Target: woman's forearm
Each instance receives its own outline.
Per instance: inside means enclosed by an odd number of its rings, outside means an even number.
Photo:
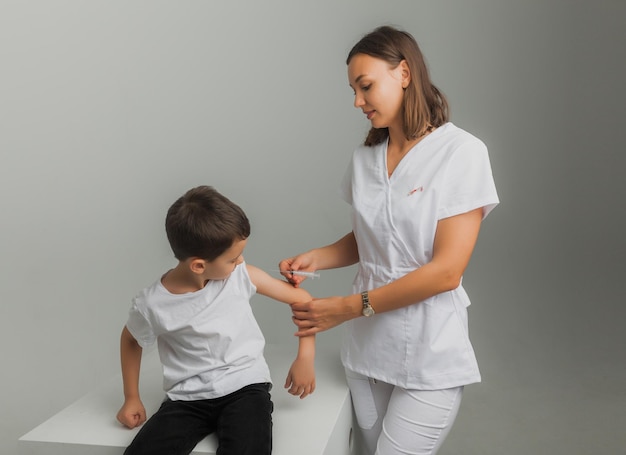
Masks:
[[[468,264],[478,236],[482,214],[482,210],[478,209],[467,213],[446,219],[440,220],[435,238],[433,258],[429,263],[386,285],[375,289],[368,290],[371,304],[375,311],[380,312],[389,311],[422,301],[441,293],[455,289],[460,285],[463,274]],[[354,307],[354,296],[348,296],[349,301]]]
[[[314,261],[318,269],[328,269],[344,267],[355,264],[359,261],[359,257],[357,245],[353,232],[351,232],[332,244],[309,251],[315,257]]]
[[[368,291],[370,303],[376,312],[380,313],[397,309],[416,303],[421,302],[438,294],[452,290],[459,286],[460,280],[455,278],[444,268],[438,268],[436,264],[430,263],[388,284]],[[354,296],[348,296],[354,307]],[[360,295],[357,295],[357,303],[360,303]]]

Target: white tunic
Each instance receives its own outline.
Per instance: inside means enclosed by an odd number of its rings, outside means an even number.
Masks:
[[[222,397],[250,384],[271,382],[269,369],[263,355],[265,340],[252,312],[249,301],[256,290],[248,275],[246,264],[242,263],[236,267],[232,274],[225,280],[211,280],[199,291],[182,294],[172,294],[162,285],[161,279],[142,291],[134,298],[126,327],[142,347],[152,345],[157,339],[159,354],[163,369],[163,387],[171,400],[196,400]]]
[[[360,146],[355,152],[341,186],[342,197],[352,205],[352,222],[360,259],[358,271],[352,287],[355,293],[379,287],[397,279],[429,262],[432,258],[434,239],[438,220],[483,207],[483,218],[498,204],[498,200],[486,147],[481,141],[448,122],[427,136],[404,156],[389,179],[386,161],[387,142],[371,147]],[[346,369],[405,388],[424,389],[443,389],[481,381],[475,355],[468,336],[467,311],[470,301],[463,286],[400,309],[368,317],[361,317],[348,322],[342,350],[342,360]]]

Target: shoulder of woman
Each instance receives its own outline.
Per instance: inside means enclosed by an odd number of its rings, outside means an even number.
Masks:
[[[448,141],[460,147],[463,146],[469,146],[467,147],[475,146],[481,148],[486,148],[486,145],[477,137],[471,133],[463,129],[458,127],[451,122],[442,126],[444,135],[443,136]]]

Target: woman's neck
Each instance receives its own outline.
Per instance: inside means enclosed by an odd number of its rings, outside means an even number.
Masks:
[[[403,158],[409,151],[429,134],[430,134],[431,130],[429,130],[424,134],[414,139],[407,139],[403,130],[389,128],[389,136],[387,148],[387,165],[388,177],[391,177],[395,169]]]

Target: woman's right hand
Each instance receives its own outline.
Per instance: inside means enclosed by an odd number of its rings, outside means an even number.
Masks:
[[[305,276],[291,274],[290,271],[305,271],[312,272],[316,271],[313,255],[311,252],[307,252],[294,257],[285,259],[279,262],[279,268],[280,272],[294,287],[298,287],[306,278]]]

